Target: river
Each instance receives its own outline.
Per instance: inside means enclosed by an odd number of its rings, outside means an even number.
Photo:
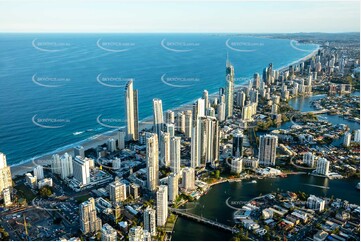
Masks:
[[[301,191],[318,196],[324,196],[344,199],[355,204],[360,204],[360,192],[355,187],[360,179],[351,178],[339,180],[330,180],[326,178],[317,177],[306,175],[290,175],[286,178],[274,178],[257,180],[257,183],[252,183],[248,180],[243,180],[242,182],[224,183],[214,186],[211,189],[206,195],[202,197],[195,203],[186,205],[187,212],[197,214],[226,224],[233,225],[232,216],[235,210],[228,205],[238,208],[239,201],[247,201],[261,194],[280,191]],[[223,241],[232,239],[232,234],[198,223],[179,217],[178,218],[173,235],[172,240],[212,240]],[[309,97],[301,97],[291,100],[289,103],[292,107],[301,111],[313,111],[314,109],[310,105],[310,101],[322,98],[325,95],[318,95]],[[360,129],[359,123],[347,120],[340,117],[323,114],[318,116],[335,124],[339,123],[343,123],[349,126],[351,130]],[[283,123],[280,128],[288,128],[292,125],[291,122]],[[333,145],[337,145],[340,141],[335,141]],[[359,96],[359,91],[352,94]]]

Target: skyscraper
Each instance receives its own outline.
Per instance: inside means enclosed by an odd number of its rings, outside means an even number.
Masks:
[[[164,185],[160,185],[156,194],[157,218],[157,226],[164,226],[166,223],[168,215],[168,187]]]
[[[191,110],[187,110],[185,111],[184,120],[184,128],[185,136],[189,138],[193,137],[192,136],[193,119],[192,112]]]
[[[67,177],[72,176],[73,176],[73,165],[72,156],[71,156],[67,153],[66,153],[60,158],[61,168],[61,178],[64,179]]]
[[[177,122],[176,129],[178,132],[185,133],[186,129],[186,121],[184,112],[180,112],[178,113],[177,114]]]
[[[173,111],[172,110],[168,110],[167,112],[166,110],[166,118],[165,123],[168,124],[173,124],[175,120],[175,116]]]
[[[40,180],[44,179],[44,173],[43,166],[39,165],[37,165],[33,170],[34,176],[36,176],[38,180]]]
[[[161,136],[161,132],[163,129],[164,122],[163,117],[163,111],[162,104],[162,100],[156,98],[154,99],[153,100],[153,132],[157,134],[159,139]]]
[[[226,69],[226,85],[225,92],[226,114],[226,118],[231,117],[233,114],[233,106],[234,82],[234,68],[232,64],[230,63],[228,59],[227,58]]]
[[[79,156],[78,157],[77,155],[73,161],[73,169],[74,177],[78,182],[79,180],[80,184],[84,186],[89,184],[90,182],[90,166],[89,159],[83,159]]]
[[[156,227],[156,211],[152,208],[151,207],[147,207],[144,211],[143,219],[144,229],[148,231],[152,236],[156,236],[157,232]]]
[[[150,135],[146,140],[146,155],[147,175],[147,186],[150,191],[154,191],[156,190],[159,183],[159,159],[158,142],[158,138],[157,134],[150,134]]]
[[[303,155],[303,163],[308,165],[309,167],[313,167],[314,165],[314,156],[312,152],[308,152],[304,154]]]
[[[83,234],[94,233],[100,230],[102,226],[102,222],[100,218],[97,217],[97,214],[95,205],[95,201],[93,197],[91,197],[86,201],[80,204],[80,230],[81,230]]]
[[[209,95],[207,90],[204,90],[203,92],[202,99],[204,99],[204,103],[205,113],[206,111],[209,107],[210,106],[209,103]]]
[[[12,180],[10,167],[7,166],[6,155],[0,152],[0,194],[2,194],[4,189],[6,189],[12,187]]]
[[[243,134],[241,130],[237,130],[233,135],[233,143],[232,152],[232,156],[237,157],[242,157],[243,155]]]
[[[126,109],[125,107],[126,112],[127,128],[127,139],[130,140],[137,140],[139,139],[138,126],[138,92],[137,90],[133,90],[133,80],[131,80],[126,84],[125,91],[125,101]]]
[[[162,165],[166,167],[168,167],[170,166],[171,152],[170,148],[171,148],[170,138],[170,134],[165,132],[161,132],[160,147],[160,160]]]
[[[351,136],[352,136],[350,132],[346,132],[344,136],[343,145],[343,146],[348,147],[350,146],[351,142]]]
[[[190,167],[187,167],[183,169],[182,174],[182,187],[186,190],[190,191],[195,189],[195,171],[194,169]]]
[[[174,203],[178,195],[178,174],[172,173],[168,176],[168,198],[169,202]]]
[[[273,166],[275,165],[276,155],[276,149],[278,145],[278,137],[274,135],[270,135],[266,134],[268,135],[263,135],[260,137],[259,148],[259,161],[261,165],[268,166]]]
[[[53,160],[51,164],[51,169],[52,173],[57,174],[61,174],[61,165],[60,156],[58,154],[54,154],[52,157],[53,157]]]
[[[323,158],[319,158],[317,162],[316,173],[319,173],[317,174],[328,176],[329,172],[329,169],[330,163],[327,159]]]
[[[180,155],[181,145],[181,138],[179,137],[172,137],[170,140],[170,167],[172,172],[177,174],[180,173],[181,154]]]
[[[243,165],[243,161],[242,158],[236,157],[237,158],[233,158],[231,162],[231,173],[235,174],[239,174],[238,175],[242,172]]]

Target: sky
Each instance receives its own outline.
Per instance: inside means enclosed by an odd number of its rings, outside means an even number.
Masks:
[[[283,33],[306,32],[360,32],[360,4],[358,0],[338,1],[323,0],[319,1],[273,1],[269,0],[263,1],[225,0],[221,1],[213,0],[198,0],[194,1],[188,0],[160,0],[156,1],[150,0],[58,0],[0,0],[0,32],[29,32],[44,33],[57,32],[88,33],[92,32],[97,33],[111,32],[122,33]]]

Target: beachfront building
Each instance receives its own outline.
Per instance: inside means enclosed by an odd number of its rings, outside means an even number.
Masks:
[[[147,178],[147,186],[148,190],[155,192],[157,188],[159,183],[159,159],[158,142],[158,138],[157,134],[152,133],[146,140],[146,164],[147,174],[146,172]]]
[[[7,165],[6,155],[5,154],[0,152],[0,194],[2,194],[5,188],[6,189],[12,187],[12,179],[10,167],[8,166]]]
[[[80,156],[76,156],[74,160],[73,161],[73,168],[74,178],[79,182],[81,186],[85,186],[89,184],[90,182],[90,159],[84,159]]]
[[[33,170],[34,177],[35,175],[39,181],[40,180],[44,179],[44,175],[43,166],[39,165],[37,165]]]
[[[136,141],[139,139],[139,135],[138,131],[139,127],[138,120],[138,90],[134,90],[133,87],[133,80],[129,80],[125,87],[125,104],[127,127],[127,139]]]

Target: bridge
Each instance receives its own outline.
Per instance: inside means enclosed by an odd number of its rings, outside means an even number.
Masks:
[[[314,115],[327,113],[330,111],[327,109],[323,109],[321,110],[309,111],[301,112],[304,114],[316,114]]]
[[[190,219],[197,222],[205,224],[211,226],[228,231],[234,233],[239,233],[239,229],[226,225],[223,224],[213,220],[202,217],[201,216],[189,213],[187,213],[179,209],[171,208],[169,208],[169,211],[180,216]]]

